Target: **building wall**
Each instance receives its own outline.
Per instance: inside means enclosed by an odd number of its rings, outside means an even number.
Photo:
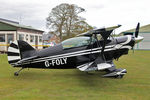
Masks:
[[[23,35],[23,40],[27,42],[35,48],[38,49],[42,49],[42,47],[41,44],[42,46],[42,41],[39,40],[40,36],[42,39],[42,34],[43,33],[34,31],[24,30],[18,30],[17,33],[17,38],[19,41],[19,35]],[[36,39],[37,36],[37,44],[35,40]],[[32,39],[33,36],[33,41]],[[37,47],[37,45],[38,45],[38,46]]]
[[[9,34],[13,35],[13,40],[16,40],[17,35],[16,37],[16,31],[0,31],[0,34],[4,34],[5,36],[5,42],[0,42],[0,51],[7,51],[8,46],[5,45],[10,44],[8,43],[13,41],[8,41],[8,35],[11,35]]]
[[[5,34],[5,42],[0,42],[0,51],[5,51],[6,53],[8,46],[6,46],[6,45],[11,43],[12,41],[8,41],[8,37],[11,33],[13,35],[13,42],[15,40],[19,40],[19,35],[23,35],[23,39],[20,39],[26,41],[27,42],[35,48],[38,49],[42,49],[42,32],[32,31],[26,30],[28,31],[24,30],[19,30],[17,31],[0,31],[0,34]],[[35,40],[35,39],[37,36],[37,44]],[[31,37],[33,37],[33,41],[31,41]],[[41,41],[39,40],[41,37]]]
[[[144,37],[143,41],[135,45],[135,49],[148,50],[150,50],[150,33],[139,33],[139,37],[140,36]]]

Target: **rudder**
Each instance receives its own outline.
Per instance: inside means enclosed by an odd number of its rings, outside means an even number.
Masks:
[[[15,41],[13,43],[12,42],[8,48],[8,52],[7,55],[9,64],[14,63],[20,60],[21,60],[20,51],[19,50],[18,43],[19,42]]]
[[[30,45],[26,42],[21,40],[17,40],[17,41],[12,42],[9,47],[8,50],[8,60],[9,64],[15,63],[22,59],[30,57],[36,54],[36,50]]]

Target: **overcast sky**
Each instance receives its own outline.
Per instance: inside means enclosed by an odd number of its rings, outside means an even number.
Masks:
[[[51,11],[51,9],[60,4],[63,3],[75,4],[81,7],[85,8],[86,12],[83,12],[80,16],[84,17],[89,24],[98,28],[106,26],[107,27],[109,26],[121,24],[122,26],[121,28],[117,30],[118,33],[125,30],[133,28],[135,28],[137,23],[140,22],[142,26],[143,25],[150,24],[150,5],[149,7],[150,1],[148,0],[0,0],[0,18],[10,19],[11,20],[18,21],[22,24],[30,26],[32,26],[39,29],[46,30],[46,18]]]

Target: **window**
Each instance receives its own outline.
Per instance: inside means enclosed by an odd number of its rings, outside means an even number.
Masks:
[[[90,41],[90,37],[86,37],[82,36],[83,37],[77,37],[68,39],[62,42],[62,45],[64,49],[66,48],[70,48],[84,46],[89,45]],[[94,40],[95,40],[95,39],[94,38]]]
[[[42,36],[39,36],[39,42],[42,42]]]
[[[7,40],[8,44],[12,43],[14,40],[14,34],[7,34]]]
[[[28,34],[26,34],[26,39],[28,42]]]
[[[34,42],[34,35],[30,35],[30,42]]]
[[[5,42],[5,34],[0,34],[0,42]]]
[[[19,40],[24,40],[24,34],[19,34]]]

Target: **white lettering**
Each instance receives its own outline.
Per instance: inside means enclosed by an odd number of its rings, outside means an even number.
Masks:
[[[60,59],[56,59],[56,65],[60,65]]]
[[[52,61],[52,66],[54,66],[55,62],[54,58]]]
[[[49,61],[45,61],[45,66],[48,67],[50,66]]]
[[[53,59],[49,61],[45,61],[45,65],[46,67],[50,67],[52,65],[53,66],[58,65],[62,65],[67,64],[67,58],[59,58],[57,59]]]
[[[67,58],[63,58],[65,64],[67,64]]]
[[[64,64],[62,59],[60,59],[60,64],[63,65]]]

